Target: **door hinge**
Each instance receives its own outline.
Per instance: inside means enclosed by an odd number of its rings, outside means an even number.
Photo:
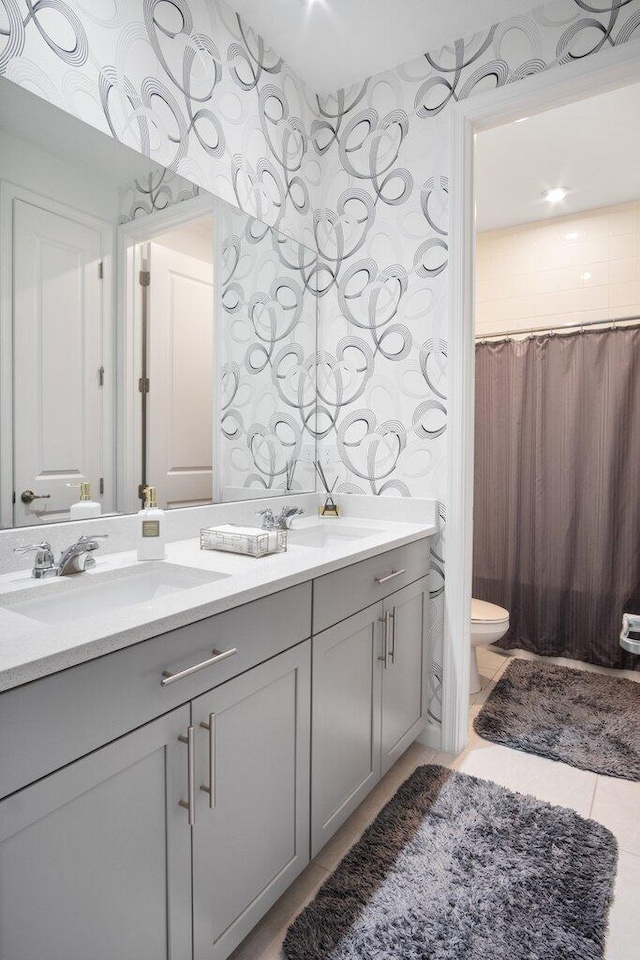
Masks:
[[[138,383],[138,389],[141,394],[148,394],[150,389],[149,378],[145,377],[140,377]]]
[[[150,286],[150,271],[146,270],[141,270],[139,273],[139,282],[141,286],[146,287]]]
[[[104,494],[104,479],[102,476],[99,480],[99,492],[100,494]]]
[[[98,278],[101,280],[105,279],[104,278],[104,263],[105,262],[101,261],[98,264]]]
[[[13,491],[12,496],[12,503],[15,504],[16,502],[16,493],[17,492]]]
[[[98,376],[99,386],[102,387],[104,386],[105,371],[104,366],[101,366],[98,371]]]

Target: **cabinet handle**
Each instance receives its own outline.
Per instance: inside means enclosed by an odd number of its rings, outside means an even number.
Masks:
[[[404,568],[398,571],[394,571],[390,574],[384,577],[380,578],[376,577],[375,581],[379,586],[401,575],[406,573],[406,569]]]
[[[391,635],[390,658],[391,664],[395,666],[396,644],[396,609],[394,606],[393,610],[388,613],[391,625]]]
[[[194,826],[195,822],[195,761],[194,738],[194,727],[190,725],[187,731],[187,736],[181,735],[178,738],[181,743],[185,743],[188,748],[188,757],[187,761],[188,771],[188,800],[179,799],[179,806],[188,810],[188,821],[190,826]]]
[[[200,727],[208,731],[209,735],[209,785],[201,784],[200,790],[209,794],[209,805],[210,809],[214,809],[216,805],[215,792],[215,771],[216,767],[215,760],[215,728],[216,714],[212,712],[209,716],[209,723],[201,722]]]
[[[384,663],[384,670],[388,669],[389,665],[389,636],[390,614],[388,611],[384,616],[377,619],[384,625],[383,630],[383,651],[382,655],[378,656],[378,659]]]
[[[236,654],[238,648],[233,648],[223,652],[216,649],[212,651],[213,655],[212,657],[182,671],[175,673],[164,671],[162,675],[161,686],[165,687],[177,681],[190,676],[206,668],[222,661]]]

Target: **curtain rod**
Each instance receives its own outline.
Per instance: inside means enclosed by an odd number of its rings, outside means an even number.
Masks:
[[[593,320],[545,328],[516,329],[498,333],[490,334],[476,334],[475,340],[503,339],[515,335],[546,334],[554,334],[565,330],[578,329],[599,325],[607,325],[614,329],[620,324],[637,321],[640,321],[640,315],[632,315],[630,316],[622,317],[605,320]]]

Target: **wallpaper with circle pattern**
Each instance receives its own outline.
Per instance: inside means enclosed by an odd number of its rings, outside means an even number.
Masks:
[[[447,401],[446,372],[449,317],[446,289],[450,142],[447,109],[453,102],[551,68],[561,68],[615,45],[640,39],[640,0],[553,0],[529,14],[514,17],[329,97],[315,98],[284,62],[220,0],[0,0],[0,70],[4,75],[319,252],[319,266],[305,279],[320,301],[321,333],[317,364],[319,408],[314,428],[320,442],[334,450],[342,492],[445,498]],[[432,656],[430,712],[433,723],[439,722],[444,578],[442,537],[434,546],[432,562]]]

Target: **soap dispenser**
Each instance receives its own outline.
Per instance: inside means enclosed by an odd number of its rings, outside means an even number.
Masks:
[[[67,486],[81,489],[80,492],[79,500],[70,506],[70,520],[78,520],[101,516],[102,510],[100,502],[91,500],[91,485],[88,481],[78,483],[68,483]]]
[[[158,508],[156,488],[149,486],[143,489],[144,501],[144,508],[138,513],[139,521],[137,556],[139,561],[162,560],[166,558],[165,545],[165,512]]]

